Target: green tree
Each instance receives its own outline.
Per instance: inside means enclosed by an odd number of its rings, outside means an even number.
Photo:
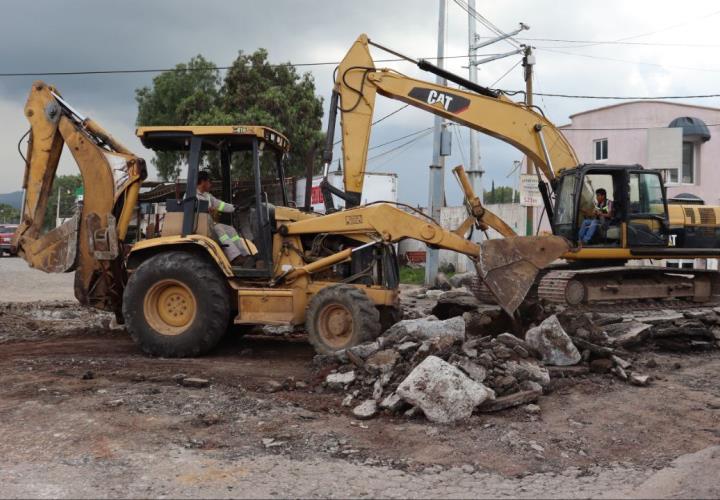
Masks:
[[[67,218],[73,216],[76,208],[76,190],[82,186],[82,179],[80,175],[71,175],[57,176],[54,181],[44,219],[43,226],[46,230],[51,229],[56,227],[56,222],[58,198],[58,193],[60,193],[60,209],[59,213],[61,218]]]
[[[506,186],[495,187],[493,180],[491,191],[485,190],[484,193],[484,203],[489,204],[519,203],[519,193],[515,192],[512,187]]]
[[[144,87],[136,90],[136,99],[138,106],[137,125],[145,126],[160,125],[191,125],[207,123],[208,116],[217,116],[220,104],[220,89],[221,79],[218,71],[213,63],[198,55],[185,64],[178,64],[173,71],[167,71],[160,74],[153,79],[152,87]],[[161,177],[165,179],[177,178],[184,156],[169,152],[157,152],[153,162]]]
[[[0,203],[0,223],[13,223],[11,224],[19,223],[20,215],[20,211],[12,206],[4,203]]]
[[[316,96],[314,81],[309,73],[300,75],[294,67],[289,65],[273,65],[268,62],[268,53],[264,48],[249,54],[240,52],[222,81],[213,63],[198,55],[185,64],[178,64],[174,70],[162,73],[153,79],[153,85],[136,90],[138,106],[137,125],[209,125],[254,124],[272,127],[287,136],[291,144],[291,162],[286,166],[290,175],[303,173],[305,159],[314,155],[319,166],[318,150],[323,136],[321,131],[322,99]],[[176,179],[185,156],[172,153],[159,153],[153,163],[163,179]],[[217,169],[217,157],[208,154],[203,162],[213,170]],[[243,172],[250,162],[240,160],[234,164],[234,170]]]
[[[222,99],[225,116],[231,116],[236,123],[247,124],[261,124],[275,129],[288,137],[291,145],[291,155],[293,159],[287,167],[288,175],[302,174],[304,170],[304,159],[318,150],[323,138],[321,130],[321,122],[323,114],[322,99],[316,96],[314,79],[310,73],[299,75],[295,67],[288,64],[272,65],[268,62],[268,52],[264,49],[259,49],[251,54],[246,54],[241,51],[226,75],[222,90]]]

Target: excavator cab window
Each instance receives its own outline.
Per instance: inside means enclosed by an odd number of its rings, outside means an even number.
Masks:
[[[669,225],[665,194],[659,173],[647,171],[630,171],[628,181],[628,219],[627,224],[628,246],[668,246]]]

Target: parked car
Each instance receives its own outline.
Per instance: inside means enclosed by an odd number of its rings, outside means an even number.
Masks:
[[[11,251],[11,241],[15,231],[19,225],[13,224],[0,224],[0,255],[1,257],[5,252],[11,256],[15,254]]]

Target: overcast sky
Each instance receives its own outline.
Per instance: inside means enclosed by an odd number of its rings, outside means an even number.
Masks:
[[[266,1],[107,0],[59,0],[4,1],[0,18],[0,73],[172,67],[199,53],[219,65],[229,65],[239,51],[268,48],[271,61],[299,63],[340,60],[357,35],[364,32],[377,41],[414,57],[430,57],[436,55],[438,0],[390,1],[386,0],[342,1],[338,0]],[[720,91],[720,63],[716,56],[720,43],[720,5],[717,1],[514,0],[492,1],[477,0],[476,10],[500,28],[509,32],[521,21],[532,27],[522,35],[533,38],[602,41],[624,40],[633,44],[590,44],[544,41],[525,41],[537,48],[535,92],[593,95],[643,96],[708,94]],[[50,76],[42,78],[56,86],[77,109],[92,117],[141,156],[152,157],[133,136],[136,114],[135,89],[151,83],[153,74]],[[28,126],[21,110],[34,77],[0,77],[0,193],[12,191],[21,187],[23,167],[15,145]],[[428,168],[432,155],[432,138],[428,135],[402,149],[369,161],[368,170],[399,173],[399,199],[414,204],[427,204]],[[486,186],[493,178],[498,185],[515,183],[508,175],[521,153],[495,139],[481,137],[481,163],[486,172]],[[372,132],[371,147],[430,126],[433,121],[432,114],[409,108],[380,123]],[[535,101],[557,125],[566,123],[572,113],[612,103],[608,101],[538,97]],[[447,56],[467,54],[467,14],[452,0],[448,0]],[[481,66],[480,83],[490,86],[521,59],[517,55]],[[332,80],[332,66],[312,67],[318,93],[328,104]],[[448,167],[468,162],[467,131],[458,129]],[[518,65],[494,86],[505,89],[523,89],[522,68]],[[382,63],[410,75],[434,81],[434,75],[424,74],[408,63]],[[383,116],[402,104],[379,96],[375,116]],[[461,197],[448,168],[446,187],[449,204],[457,204]],[[450,70],[467,75],[462,58],[445,61]],[[505,52],[514,48],[502,41],[481,53]],[[679,101],[720,107],[719,98]],[[72,173],[72,162],[65,158],[60,172]],[[403,141],[370,152],[372,156],[390,149]],[[491,32],[479,25],[479,34],[489,36]],[[375,50],[375,59],[387,56]]]

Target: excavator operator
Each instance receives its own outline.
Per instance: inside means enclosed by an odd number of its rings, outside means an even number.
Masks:
[[[614,216],[614,209],[613,202],[607,199],[607,191],[603,188],[596,189],[596,201],[592,210],[584,213],[588,217],[583,222],[579,232],[578,238],[581,245],[590,243],[598,227],[602,226],[606,228]]]
[[[215,222],[213,225],[213,230],[220,242],[224,252],[233,266],[245,266],[256,252],[254,245],[240,236],[235,228],[229,225]],[[210,211],[212,215],[219,213],[233,213],[237,210],[232,204],[219,200],[210,193],[212,183],[209,172],[205,170],[198,172],[197,185],[197,198],[208,202]]]

